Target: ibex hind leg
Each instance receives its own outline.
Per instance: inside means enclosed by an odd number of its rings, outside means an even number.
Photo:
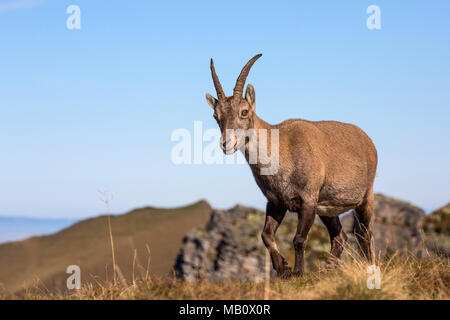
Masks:
[[[335,266],[343,251],[344,247],[347,237],[342,229],[342,225],[338,216],[333,217],[323,216],[319,216],[321,220],[327,229],[330,237],[331,249],[330,254],[327,260],[327,266],[331,267]]]
[[[374,255],[372,241],[371,224],[371,220],[373,216],[374,208],[374,196],[373,191],[371,188],[366,195],[363,201],[360,205],[355,208],[355,227],[354,231],[359,243],[362,253],[366,259],[370,262],[374,262]]]

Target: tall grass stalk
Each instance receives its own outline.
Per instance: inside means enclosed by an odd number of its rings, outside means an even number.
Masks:
[[[116,260],[115,255],[114,242],[112,233],[111,220],[110,202],[113,198],[113,196],[104,191],[100,190],[99,189],[100,197],[100,201],[101,201],[106,205],[107,209],[107,215],[108,229],[109,235],[112,254],[113,272],[113,282],[115,286],[117,282]]]

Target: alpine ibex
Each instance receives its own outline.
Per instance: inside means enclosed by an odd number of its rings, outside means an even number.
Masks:
[[[276,125],[271,125],[259,118],[255,113],[255,91],[252,85],[248,84],[244,99],[242,96],[244,85],[251,67],[262,54],[258,54],[245,65],[238,78],[232,96],[225,96],[214,67],[212,58],[210,67],[214,84],[217,94],[217,99],[206,93],[207,102],[214,110],[214,116],[222,132],[221,147],[226,154],[231,154],[240,148],[248,162],[249,142],[246,138],[242,143],[236,136],[225,134],[230,130],[253,130],[257,137],[260,129],[266,129],[268,140],[273,129],[277,129],[279,136],[279,164],[278,171],[272,175],[261,175],[260,170],[264,165],[259,162],[249,164],[257,184],[268,199],[265,224],[262,233],[262,239],[270,254],[273,266],[279,276],[288,277],[293,275],[286,260],[280,253],[275,242],[275,234],[285,215],[287,210],[298,213],[298,225],[293,242],[295,250],[295,263],[293,274],[299,277],[304,271],[304,252],[307,236],[317,213],[329,232],[331,244],[331,252],[327,262],[332,264],[339,258],[343,250],[343,246],[347,238],[343,231],[338,215],[355,208],[356,217],[360,227],[356,230],[362,252],[368,260],[372,260],[370,221],[373,214],[374,195],[373,188],[377,165],[377,151],[372,141],[361,129],[354,125],[333,121],[310,121],[299,119],[291,119]]]

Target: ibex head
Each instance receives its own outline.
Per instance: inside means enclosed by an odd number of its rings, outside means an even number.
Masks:
[[[231,154],[240,149],[245,142],[245,139],[238,139],[236,135],[232,134],[227,134],[227,130],[247,130],[253,127],[253,119],[255,108],[255,91],[252,85],[248,84],[244,99],[242,96],[244,85],[250,69],[256,60],[262,56],[262,54],[258,54],[248,61],[242,70],[238,78],[233,92],[233,96],[227,97],[225,95],[215,70],[213,61],[211,58],[211,71],[214,84],[217,94],[217,99],[207,93],[206,96],[207,101],[214,110],[214,116],[220,128],[222,134],[221,141],[221,147],[225,154]]]

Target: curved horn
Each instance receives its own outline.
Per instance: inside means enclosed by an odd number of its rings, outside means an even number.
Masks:
[[[260,58],[263,54],[258,54],[248,61],[246,65],[243,68],[236,82],[235,89],[234,87],[233,93],[233,97],[242,97],[243,90],[245,83],[247,77],[250,70],[250,69],[256,60]]]
[[[221,85],[217,75],[215,71],[213,60],[211,57],[210,67],[213,80],[214,84],[217,94],[219,100],[224,100],[226,97],[224,93]]]

